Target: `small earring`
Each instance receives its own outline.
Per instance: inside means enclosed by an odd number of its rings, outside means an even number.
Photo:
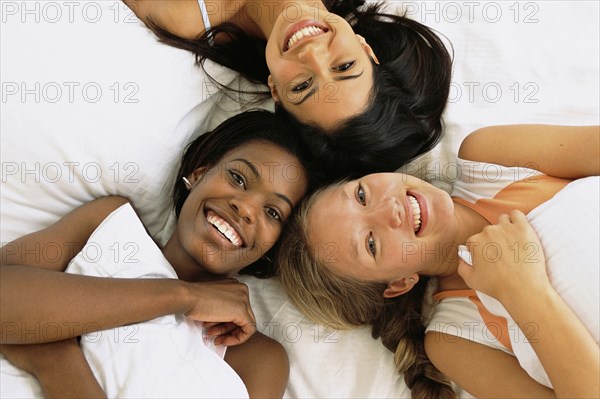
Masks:
[[[413,278],[409,278],[409,282],[412,283],[416,282],[415,281],[415,279]]]
[[[182,177],[182,179],[185,185],[188,190],[191,190],[192,186],[192,185],[189,180],[186,177]]]

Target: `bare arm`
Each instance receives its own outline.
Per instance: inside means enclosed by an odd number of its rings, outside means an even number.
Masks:
[[[464,159],[483,162],[493,163],[506,166],[516,166],[527,167],[538,170],[550,176],[573,179],[600,174],[600,126],[564,126],[542,125],[508,125],[487,127],[478,130],[469,135],[462,143],[459,152],[459,157]]]
[[[0,248],[1,263],[0,270],[0,303],[1,343],[13,344],[58,341],[96,331],[148,320],[168,314],[185,314],[196,320],[215,322],[230,322],[240,327],[219,338],[226,345],[234,345],[243,342],[255,331],[254,316],[249,305],[247,286],[234,280],[200,283],[190,283],[173,279],[112,279],[73,275],[63,273],[72,257],[81,250],[96,227],[115,209],[127,201],[122,197],[106,197],[89,203],[75,210],[47,229],[25,236]],[[55,249],[55,254],[41,249]]]
[[[75,338],[53,343],[30,345],[0,345],[0,351],[11,363],[35,376],[40,384],[45,398],[105,398],[105,394],[95,378]]]
[[[532,379],[520,366],[516,358],[499,350],[462,338],[438,332],[427,332],[425,340],[425,349],[430,360],[438,369],[461,387],[477,398],[547,398],[555,398],[553,391]]]
[[[150,20],[160,27],[179,37],[186,39],[195,39],[204,33],[205,28],[197,0],[123,0],[126,5],[137,15],[137,17],[147,25]],[[220,6],[215,2],[209,2],[212,10],[216,6]],[[218,13],[210,13],[209,15],[216,17]],[[213,24],[221,23],[215,20]]]
[[[240,377],[243,381],[248,391],[250,398],[282,398],[287,385],[289,374],[289,363],[286,351],[281,344],[262,334],[257,332],[245,343],[241,345],[229,348],[226,353],[225,359]]]
[[[598,394],[576,394],[572,391],[567,393],[555,391],[540,384],[531,378],[520,366],[516,358],[501,351],[461,338],[437,332],[428,332],[425,341],[425,348],[428,356],[434,365],[443,373],[468,392],[478,398],[550,398],[563,397],[568,398],[581,397],[585,398],[598,397]],[[593,386],[586,386],[584,379],[576,378],[571,382],[580,386],[579,389],[593,389]],[[570,362],[564,362],[566,367],[571,367]],[[569,356],[574,357],[575,352],[571,352]],[[599,376],[595,375],[596,382]]]
[[[517,243],[531,245],[541,249],[541,245],[537,236],[523,213],[514,210],[510,216],[502,215],[498,220],[498,224],[486,227],[483,232],[469,238],[468,243],[472,248],[473,258],[473,268],[461,262],[458,271],[468,285],[499,300],[521,328],[540,360],[553,386],[557,397],[568,398],[581,398],[600,397],[600,349],[591,334],[552,287],[547,276],[544,256],[541,250],[530,256],[525,254],[511,254],[492,260],[483,256],[481,248],[487,244],[493,243],[503,249],[507,249]],[[536,330],[525,328],[532,324],[536,326]],[[511,251],[504,250],[505,255]]]

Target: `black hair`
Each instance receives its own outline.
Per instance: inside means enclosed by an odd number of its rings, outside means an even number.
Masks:
[[[381,4],[371,4],[361,12],[353,11],[349,20],[355,32],[365,38],[379,59],[380,65],[373,64],[373,87],[369,105],[363,113],[350,118],[332,130],[325,131],[317,126],[301,123],[280,105],[276,106],[276,112],[285,118],[304,135],[311,137],[314,151],[328,167],[331,175],[355,177],[376,172],[390,172],[396,170],[434,147],[442,137],[443,129],[441,117],[446,105],[450,90],[452,59],[442,40],[428,27],[402,16],[380,13]]]
[[[324,170],[329,174],[332,180],[345,176],[354,177],[374,172],[393,171],[434,147],[441,139],[443,127],[441,117],[449,95],[452,63],[452,58],[443,42],[433,30],[424,25],[403,16],[382,13],[382,4],[365,4],[365,0],[323,0],[327,10],[345,18],[356,33],[364,37],[378,57],[381,64],[373,66],[373,88],[366,111],[327,131],[316,126],[301,123],[281,106],[276,106],[276,113],[282,116],[310,141],[312,149],[319,158]],[[238,72],[252,82],[266,84],[269,73],[265,58],[266,41],[249,35],[232,23],[224,23],[212,28],[196,39],[183,39],[167,31],[150,21],[148,25],[163,43],[193,52],[196,56],[196,63],[204,70],[204,63],[208,59]],[[208,38],[226,35],[229,40],[220,40],[211,45]],[[261,91],[245,91],[249,93],[269,96],[269,90]]]
[[[187,177],[196,169],[202,167],[213,168],[229,152],[247,143],[257,141],[267,141],[281,148],[297,158],[304,170],[308,184],[308,192],[312,191],[320,182],[320,175],[304,142],[295,130],[279,117],[272,113],[264,110],[256,110],[241,113],[226,120],[213,130],[199,136],[186,147],[176,179],[173,191],[173,201],[177,218],[189,194],[182,177]],[[274,251],[275,246],[265,254],[266,257],[241,270],[245,274],[250,274],[260,277],[272,276],[274,272],[272,264],[267,259],[273,258],[270,254]]]

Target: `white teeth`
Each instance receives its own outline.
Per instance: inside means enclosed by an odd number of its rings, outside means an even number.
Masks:
[[[309,26],[300,29],[294,33],[291,37],[288,42],[288,49],[292,47],[296,42],[304,37],[309,36],[317,35],[324,32],[323,29],[320,28],[316,26]]]
[[[410,204],[413,212],[413,228],[415,232],[419,232],[421,225],[421,211],[418,202],[415,197],[411,195],[407,195]]]
[[[231,242],[236,246],[239,247],[242,245],[242,240],[233,227],[224,220],[217,216],[211,213],[207,217],[208,222],[217,228],[219,232],[220,232]]]

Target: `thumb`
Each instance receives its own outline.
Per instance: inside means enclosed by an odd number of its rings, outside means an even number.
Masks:
[[[464,260],[460,259],[459,262],[457,271],[460,277],[470,286],[469,281],[471,276],[474,272],[473,267],[464,261]]]

